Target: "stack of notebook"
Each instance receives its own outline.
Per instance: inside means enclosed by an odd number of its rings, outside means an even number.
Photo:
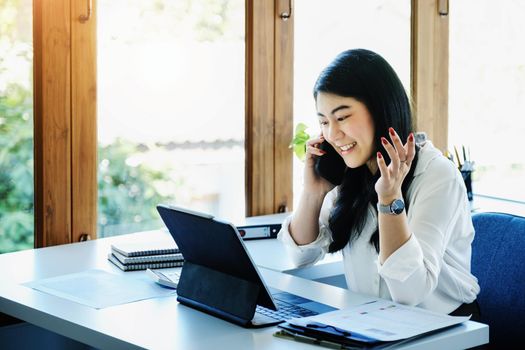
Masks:
[[[158,242],[151,242],[129,243],[118,243],[112,244],[111,251],[108,255],[108,259],[114,264],[124,271],[153,269],[179,267],[183,265],[184,259],[178,248],[174,243]]]

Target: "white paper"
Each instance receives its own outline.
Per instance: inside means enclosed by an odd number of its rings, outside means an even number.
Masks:
[[[128,303],[151,298],[171,295],[177,293],[172,289],[164,288],[154,283],[145,275],[141,276],[121,275],[112,274],[102,270],[89,270],[84,272],[69,274],[30,282],[23,285],[40,291],[98,309],[121,304]]]
[[[416,307],[412,307],[385,300],[377,300],[372,302],[366,303],[358,306],[326,313],[310,317],[291,319],[290,323],[297,325],[306,326],[310,323],[315,322],[335,327],[346,331],[382,341],[394,341],[413,337],[428,332],[461,323],[468,320],[471,317],[456,317],[438,313]]]

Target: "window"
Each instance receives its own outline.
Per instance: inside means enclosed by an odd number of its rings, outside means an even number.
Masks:
[[[451,3],[450,28],[450,54],[449,121],[449,149],[454,155],[454,145],[458,150],[461,161],[463,145],[467,154],[475,163],[473,190],[476,194],[523,201],[525,197],[525,188],[522,183],[525,176],[525,159],[521,151],[525,120],[522,113],[525,109],[525,49],[521,35],[525,30],[523,15],[525,11],[525,4],[518,0],[506,0],[495,3],[491,1],[464,0]]]
[[[160,227],[161,223],[151,203],[168,202],[205,210],[234,221],[236,216],[266,214],[291,208],[292,189],[292,154],[287,147],[292,137],[293,123],[304,117],[312,117],[315,112],[310,92],[313,82],[304,85],[307,93],[297,93],[300,82],[294,80],[292,42],[307,28],[307,18],[293,28],[303,6],[319,6],[325,28],[338,21],[341,29],[335,34],[347,36],[339,40],[316,38],[314,55],[304,43],[297,45],[295,66],[314,76],[338,52],[349,47],[364,46],[380,52],[392,63],[408,89],[410,44],[409,2],[361,2],[349,2],[359,4],[359,15],[340,16],[347,2],[301,3],[288,21],[280,20],[279,13],[290,10],[288,1],[260,0],[162,0],[150,1],[98,0],[95,9],[88,11],[84,2],[58,0],[50,2],[33,2],[35,96],[34,100],[35,188],[35,245],[39,247],[72,242],[96,236],[98,215],[98,234],[102,236]],[[414,66],[428,68],[428,61],[436,59],[426,51],[449,53],[434,42],[433,30],[425,30],[419,35]],[[423,5],[414,15],[412,21],[433,29],[435,22],[426,20],[437,12]],[[372,26],[359,22],[351,33],[345,28],[351,19],[357,24],[364,8],[379,14]],[[310,68],[306,58],[319,56],[330,42],[340,45],[318,63]],[[199,95],[198,107],[206,108],[206,115],[181,113]],[[413,86],[416,93],[427,85],[435,86],[437,81],[424,74]],[[435,101],[422,93],[417,103],[433,110]],[[212,160],[219,164],[225,152],[232,161],[227,167],[211,166]],[[291,119],[293,105],[302,106],[301,97],[307,112],[300,112],[296,106],[295,121]],[[373,26],[378,36],[373,40],[357,41],[375,31],[366,29]],[[221,94],[224,105],[211,106],[216,94]],[[212,129],[218,133],[211,140],[200,134]],[[168,92],[168,88],[189,94],[182,96]],[[224,47],[228,48],[228,60],[221,58]],[[394,52],[407,56],[402,61],[396,60]],[[415,78],[426,71],[422,68],[413,72]],[[226,188],[229,192],[216,194],[217,187]],[[171,99],[168,109],[157,107]],[[201,128],[205,120],[218,122]],[[156,55],[139,48],[157,49]],[[347,37],[353,33],[359,32],[350,43]],[[158,119],[167,122],[158,130]],[[385,50],[372,43],[386,43]],[[448,19],[442,25],[448,34]],[[207,62],[196,70],[191,70],[201,62]],[[431,123],[436,117],[423,115]],[[397,37],[392,37],[399,29],[404,32]],[[91,13],[87,22],[79,19]],[[210,186],[202,192],[204,180]],[[175,82],[172,78],[175,73],[180,74]],[[291,96],[295,81],[296,95]],[[404,3],[401,11],[393,10]],[[169,51],[179,49],[176,56]],[[196,157],[197,152],[208,155]],[[318,15],[310,23],[319,21]]]
[[[33,156],[33,81],[32,77],[33,63],[32,14],[32,1],[28,0],[0,2],[0,253],[32,248],[34,240],[34,215]]]
[[[329,0],[331,1],[307,1],[295,2],[294,59],[294,126],[301,121],[310,127],[307,131],[310,135],[318,134],[319,130],[316,114],[315,105],[312,95],[313,86],[318,75],[321,71],[338,53],[351,48],[366,48],[381,54],[395,69],[409,95],[410,83],[410,16],[411,12],[410,1],[379,0],[367,1]],[[302,163],[294,156],[294,201],[296,205],[301,189]]]
[[[97,52],[98,136],[99,141],[98,166],[98,237],[159,228],[162,224],[155,208],[156,204],[163,202],[204,211],[235,221],[245,215],[245,155],[244,151],[245,87],[245,8],[243,0],[170,0],[158,1],[98,0]]]

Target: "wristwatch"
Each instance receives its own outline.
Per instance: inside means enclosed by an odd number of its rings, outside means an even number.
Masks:
[[[377,206],[378,212],[386,214],[394,215],[398,215],[402,213],[405,207],[405,202],[401,199],[395,199],[393,202],[388,205],[383,205],[378,202]]]

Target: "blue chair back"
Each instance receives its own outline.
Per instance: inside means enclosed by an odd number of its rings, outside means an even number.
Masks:
[[[480,213],[473,215],[473,223],[475,230],[475,236],[472,247],[472,272],[478,279],[480,286],[480,293],[477,299],[480,305],[482,322],[489,324],[490,341],[491,347],[497,348],[505,344],[519,344],[525,333],[525,217],[501,213]]]

